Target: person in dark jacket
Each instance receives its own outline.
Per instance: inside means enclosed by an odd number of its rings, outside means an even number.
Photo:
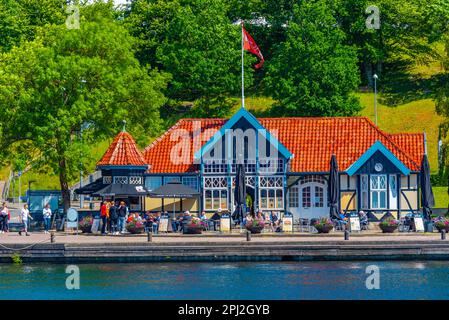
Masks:
[[[122,201],[121,200],[120,205],[118,208],[118,232],[120,233],[124,233],[125,229],[125,224],[128,211],[124,201]]]
[[[118,203],[111,202],[109,210],[109,214],[110,230],[111,234],[117,234],[118,232],[117,226],[118,222]]]

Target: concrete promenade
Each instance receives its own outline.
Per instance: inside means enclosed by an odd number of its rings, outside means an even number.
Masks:
[[[248,242],[244,234],[223,235],[219,234],[187,235],[155,235],[149,243],[146,235],[105,236],[95,235],[69,235],[62,233],[56,234],[54,243],[50,243],[50,234],[35,233],[28,237],[20,236],[16,233],[0,234],[0,262],[11,263],[13,254],[19,255],[24,262],[80,263],[129,262],[192,261],[292,261],[317,260],[449,260],[449,240],[441,240],[439,234],[418,234],[414,233],[385,235],[378,232],[370,232],[351,235],[349,240],[344,241],[342,232],[336,232],[328,235],[306,234],[271,234],[253,235]]]
[[[224,234],[211,232],[200,235],[192,235],[174,234],[170,233],[166,234],[153,235],[152,242],[162,244],[167,243],[231,243],[247,242],[245,233],[234,232],[230,234]],[[82,244],[125,243],[147,243],[147,234],[135,235],[128,234],[117,236],[108,235],[104,236],[97,234],[70,234],[59,232],[55,234],[55,243],[74,244]],[[294,242],[302,242],[306,243],[311,242],[326,242],[330,244],[344,240],[344,236],[342,232],[333,232],[328,234],[295,233],[291,234],[281,233],[265,233],[251,236],[251,242],[275,243]],[[378,231],[364,231],[361,233],[352,233],[349,240],[344,242],[384,242],[388,243],[393,242],[404,241],[412,243],[418,241],[440,241],[440,233],[403,233],[383,234]],[[29,236],[19,236],[17,232],[0,234],[0,244],[30,244],[44,242],[50,243],[50,235],[39,232],[33,233]],[[447,242],[449,243],[449,234]]]

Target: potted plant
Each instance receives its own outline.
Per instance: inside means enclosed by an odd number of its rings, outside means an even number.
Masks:
[[[263,220],[253,219],[255,220],[250,220],[246,222],[245,226],[247,230],[254,234],[260,234],[263,229],[264,229],[265,225],[264,221]]]
[[[329,218],[324,217],[314,221],[312,225],[318,232],[319,233],[329,233],[334,227],[332,220]]]
[[[144,232],[144,222],[135,218],[136,217],[132,217],[132,219],[127,223],[126,227],[127,231],[131,233],[132,234],[140,234]]]
[[[200,218],[196,217],[192,217],[188,223],[184,226],[183,231],[184,234],[201,234],[202,232],[205,228],[205,224]]]
[[[383,233],[392,233],[397,229],[399,225],[399,221],[391,217],[388,218],[384,220],[385,221],[380,222],[379,226]]]
[[[448,218],[440,217],[433,219],[434,223],[434,225],[437,229],[439,233],[440,232],[445,229],[446,233],[449,232],[449,222]]]
[[[93,217],[91,216],[85,216],[84,218],[79,221],[79,228],[82,232],[83,233],[91,233],[92,226],[93,222]]]

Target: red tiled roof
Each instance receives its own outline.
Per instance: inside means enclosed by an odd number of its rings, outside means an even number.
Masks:
[[[329,164],[332,153],[336,154],[340,170],[346,170],[379,139],[390,151],[412,171],[419,171],[419,166],[424,150],[424,138],[422,134],[402,134],[390,135],[383,132],[367,118],[363,117],[303,118],[262,118],[258,119],[262,126],[278,137],[278,139],[294,156],[291,161],[290,172],[325,172],[329,170]],[[198,145],[194,151],[193,138],[194,122],[199,123],[201,128],[201,133],[207,133],[202,137],[200,145],[204,145],[217,130],[226,123],[227,119],[182,119],[144,150],[144,158],[150,166],[149,173],[181,173],[197,171],[198,165],[193,164],[193,155],[198,149]],[[170,156],[172,152],[181,152],[181,147],[190,152],[185,155],[181,163],[173,163]]]
[[[424,133],[400,133],[396,134],[390,134],[389,136],[392,141],[405,152],[410,155],[417,158],[413,160],[418,164],[421,164],[422,158],[425,152],[424,137]]]
[[[139,151],[133,138],[129,133],[125,132],[120,132],[115,138],[101,159],[97,164],[97,166],[129,165],[142,166],[146,166],[147,164],[141,152]]]

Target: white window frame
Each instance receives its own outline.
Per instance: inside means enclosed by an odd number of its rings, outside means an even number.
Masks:
[[[203,166],[204,168],[203,173],[208,174],[227,173],[227,162],[224,160],[220,159],[218,160],[204,160]]]
[[[361,208],[364,209],[370,209],[369,196],[369,182],[370,184],[369,176],[365,174],[363,176],[362,174],[360,179],[361,197]],[[364,182],[363,180],[365,180],[365,184]],[[365,201],[366,199],[366,203]]]
[[[129,184],[132,185],[142,185],[143,177],[141,176],[130,176],[129,179]]]
[[[288,207],[293,208],[299,208],[299,187],[295,185],[296,186],[291,187],[288,192]]]
[[[370,198],[371,196],[370,203],[371,209],[376,210],[381,210],[388,209],[388,204],[387,200],[388,194],[388,175],[384,174],[377,174],[373,175],[370,175],[369,184],[370,182]],[[381,196],[382,192],[385,196],[385,205],[383,208],[381,205]],[[377,194],[378,204],[376,208],[373,204],[374,194]],[[384,188],[380,188],[380,183],[381,177],[384,177],[385,181],[385,185]],[[373,178],[377,179],[377,187],[373,188],[372,180]]]
[[[128,176],[114,176],[113,178],[114,184],[128,184]]]
[[[103,184],[111,184],[112,182],[112,176],[103,176]]]
[[[258,201],[260,209],[265,210],[283,210],[284,206],[285,194],[283,184],[283,177],[275,176],[268,176],[264,177],[259,177],[259,186],[258,197],[259,201]],[[269,199],[269,194],[270,190],[274,190],[274,207],[272,208],[268,207]],[[278,206],[278,198],[277,193],[278,189],[282,191],[282,197],[281,206]],[[262,191],[266,191],[267,195],[266,207],[262,206],[263,202]]]
[[[227,181],[227,177],[203,177],[203,202],[205,211],[213,211],[219,208],[223,210],[227,210],[229,201],[229,194]],[[206,192],[211,190],[211,208],[206,208]],[[219,191],[219,205],[217,208],[215,205],[214,197],[213,195],[214,191]],[[223,191],[226,191],[226,199],[225,206],[222,206],[222,198],[221,196]]]
[[[392,173],[389,177],[388,186],[389,184],[389,209],[396,210],[398,207],[398,182],[397,175],[393,174]]]

